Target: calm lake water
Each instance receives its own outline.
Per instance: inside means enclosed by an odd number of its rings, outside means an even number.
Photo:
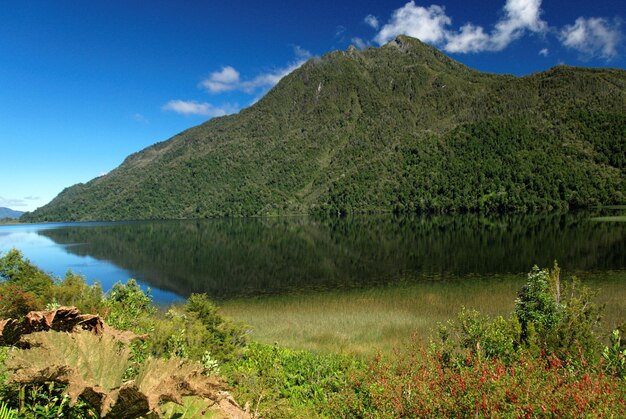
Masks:
[[[602,281],[602,273],[609,272],[626,299],[626,284],[621,273],[626,273],[626,223],[593,222],[589,214],[577,213],[538,217],[516,216],[489,218],[475,215],[422,217],[369,216],[325,219],[291,217],[271,218],[103,223],[80,223],[0,226],[0,251],[5,252],[15,247],[39,267],[55,276],[63,276],[68,269],[86,276],[89,281],[99,280],[105,290],[118,281],[135,278],[145,287],[150,287],[156,302],[167,303],[195,292],[205,292],[217,300],[322,290],[361,289],[398,283],[442,283],[480,279],[484,283],[503,274],[517,274],[521,281],[533,265],[549,267],[556,258],[564,272],[593,277],[595,282]]]

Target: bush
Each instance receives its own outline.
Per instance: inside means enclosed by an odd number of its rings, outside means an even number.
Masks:
[[[595,360],[599,357],[600,342],[595,333],[600,320],[600,308],[593,301],[595,294],[588,288],[583,285],[575,278],[561,286],[559,267],[555,261],[553,268],[540,270],[536,265],[528,275],[527,283],[522,289],[516,302],[515,314],[522,328],[522,339],[528,348],[537,346],[547,353],[557,353],[560,357],[567,358],[572,354],[582,353],[589,360]]]
[[[326,408],[332,394],[341,391],[348,382],[348,375],[361,366],[360,362],[352,358],[338,355],[322,355],[253,342],[249,344],[242,358],[225,365],[223,369],[234,387],[236,398],[241,402],[248,401],[261,417],[309,417],[321,413]]]
[[[217,310],[217,306],[210,300],[206,294],[191,294],[183,308],[189,318],[194,317],[198,319],[211,337],[205,350],[209,350],[217,359],[223,362],[231,359],[247,344],[246,337],[249,329],[244,325],[240,323],[235,323],[222,317]]]
[[[183,306],[171,308],[166,314],[165,319],[153,319],[154,329],[147,342],[149,352],[156,356],[177,357],[188,357],[195,360],[201,361],[207,351],[220,363],[235,359],[246,345],[247,328],[241,324],[235,323],[224,318],[218,313],[216,305],[204,294],[192,294]]]
[[[581,359],[594,362],[599,359],[601,346],[596,330],[600,319],[600,308],[593,301],[594,294],[586,287],[582,286],[576,278],[562,285],[560,278],[560,270],[555,261],[553,269],[540,269],[535,266],[528,275],[527,282],[519,293],[517,298],[514,312],[508,320],[502,317],[491,320],[475,311],[462,310],[455,321],[450,321],[444,326],[440,326],[438,344],[444,359],[450,361],[456,355],[463,357],[468,350],[476,357],[483,358],[499,357],[506,360],[521,350],[537,356],[544,354],[554,354],[573,363],[580,363]]]
[[[606,372],[615,376],[622,377],[626,382],[626,344],[622,339],[620,329],[616,329],[612,331],[610,338],[610,346],[605,346],[602,353],[603,360]]]
[[[441,353],[436,350],[426,350],[420,344],[414,343],[407,350],[395,353],[389,360],[378,357],[363,371],[350,377],[350,381],[343,391],[331,401],[330,407],[334,415],[346,417],[528,417],[539,415],[558,417],[589,416],[623,417],[626,412],[626,387],[620,379],[605,375],[600,371],[572,371],[565,362],[556,356],[537,357],[521,352],[507,362],[497,357],[481,360],[468,352],[461,365],[451,366],[445,362]]]
[[[74,306],[84,313],[97,313],[103,315],[105,314],[105,305],[103,297],[103,293],[99,283],[97,282],[90,286],[82,275],[78,275],[68,271],[63,279],[56,281],[51,293],[53,302],[63,306]]]
[[[19,387],[12,386],[6,389],[1,396],[7,406],[17,413],[15,417],[24,418],[41,419],[48,418],[53,419],[65,417],[72,418],[99,418],[99,413],[81,398],[73,406],[70,402],[70,397],[66,394],[68,386],[53,382],[46,382],[36,384],[26,384]]]
[[[45,299],[49,298],[51,289],[54,284],[53,279],[35,266],[27,259],[24,258],[22,253],[18,250],[12,249],[7,254],[0,258],[0,277],[5,283],[19,285],[24,291],[29,292],[41,298]]]
[[[19,284],[9,283],[0,284],[0,318],[21,318],[29,312],[33,310],[40,310],[44,308],[43,299],[39,297],[32,292],[25,291]]]
[[[45,301],[49,299],[52,288],[54,283],[53,279],[31,264],[29,260],[24,258],[21,252],[15,249],[11,249],[6,255],[0,257],[0,278],[2,281],[0,284],[0,318],[20,317],[32,310],[41,310],[45,305]]]
[[[552,270],[541,270],[536,266],[533,267],[527,278],[527,282],[520,292],[515,307],[515,314],[519,320],[522,327],[522,337],[527,341],[529,337],[529,325],[532,324],[537,332],[543,336],[556,326],[560,320],[562,313],[560,302],[560,270],[556,264]]]
[[[155,313],[157,309],[153,306],[149,289],[145,294],[134,279],[129,279],[125,285],[120,282],[115,284],[107,294],[104,304],[107,311],[105,318],[106,322],[113,327],[122,330],[131,330],[137,333],[144,333],[151,330],[150,321],[149,317]]]
[[[458,316],[456,321],[450,321],[445,325],[439,326],[439,348],[445,362],[455,361],[455,357],[464,356],[468,350],[477,359],[499,357],[506,359],[514,357],[520,345],[521,337],[521,327],[515,316],[507,320],[500,316],[492,321],[475,310],[462,309]]]

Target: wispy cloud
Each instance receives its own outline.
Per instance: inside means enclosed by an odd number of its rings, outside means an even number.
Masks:
[[[351,41],[352,45],[361,50],[363,50],[370,46],[368,42],[358,37],[354,37]]]
[[[371,15],[367,15],[364,19],[364,22],[371,27],[375,29],[378,29],[379,27],[379,22],[377,17],[373,15],[369,14]]]
[[[346,27],[342,25],[338,25],[335,29],[335,33],[334,36],[336,40],[343,41],[345,38],[345,36],[347,29]]]
[[[236,106],[228,105],[218,107],[206,102],[202,102],[178,100],[172,100],[165,104],[162,108],[165,111],[170,111],[185,115],[194,115],[214,117],[222,116],[234,113],[238,110]]]
[[[7,198],[0,196],[0,207],[16,208],[17,207],[24,207],[28,206],[24,199]]]
[[[380,45],[384,44],[402,34],[411,36],[441,48],[449,53],[477,53],[487,51],[501,51],[526,34],[532,33],[544,35],[557,32],[562,44],[590,57],[598,56],[609,60],[617,54],[617,48],[623,38],[619,20],[610,21],[603,18],[587,18],[581,17],[572,25],[568,25],[560,30],[550,29],[548,23],[542,19],[542,0],[506,0],[500,18],[489,31],[481,26],[468,22],[456,29],[452,28],[452,18],[447,15],[444,7],[434,4],[427,7],[419,6],[412,0],[393,12],[388,22],[378,29],[378,20],[371,26],[378,31],[372,40]],[[373,16],[369,15],[365,19],[366,23]],[[542,55],[548,54],[546,48]]]
[[[294,46],[295,61],[284,67],[278,68],[268,72],[260,74],[251,79],[241,79],[240,72],[231,66],[225,66],[220,71],[216,71],[210,74],[205,80],[201,81],[200,85],[210,93],[221,93],[231,91],[241,91],[250,94],[252,94],[261,90],[266,90],[272,87],[284,77],[298,68],[308,60],[312,56],[310,52],[298,46]]]
[[[149,123],[148,119],[142,114],[140,113],[136,113],[132,115],[133,120],[140,123],[147,124]]]
[[[237,91],[253,95],[252,104],[259,99],[272,87],[284,77],[304,64],[313,55],[308,51],[296,45],[292,47],[295,59],[284,67],[280,67],[248,79],[242,77],[241,73],[231,65],[224,66],[219,70],[213,72],[206,78],[199,83],[199,87],[212,94],[219,94]],[[227,104],[216,105],[205,101],[183,100],[170,100],[162,106],[162,110],[169,111],[184,115],[194,115],[212,117],[218,117],[238,112],[240,108],[238,104]]]
[[[548,48],[544,48],[540,50],[538,54],[542,56],[547,57],[549,54],[549,50]]]
[[[560,39],[563,45],[576,50],[582,54],[583,58],[591,58],[597,56],[607,59],[614,58],[617,54],[617,49],[622,40],[623,36],[621,32],[621,22],[615,18],[612,22],[606,19],[594,17],[590,18],[579,17],[574,24],[565,26],[560,33]]]

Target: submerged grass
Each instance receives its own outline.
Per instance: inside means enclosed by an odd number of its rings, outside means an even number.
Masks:
[[[591,219],[592,221],[599,222],[626,222],[626,215],[623,215],[619,216],[609,216],[595,217]]]
[[[361,290],[323,292],[311,294],[296,294],[250,299],[241,299],[224,302],[221,309],[224,314],[252,325],[254,338],[265,343],[276,343],[294,348],[326,352],[336,352],[360,355],[370,355],[378,351],[390,351],[415,333],[424,337],[429,335],[438,322],[444,322],[455,314],[461,306],[476,308],[489,315],[503,314],[512,311],[516,291],[525,279],[521,276],[486,281],[480,280],[408,284],[404,284]]]
[[[252,336],[256,341],[318,352],[351,354],[361,356],[368,356],[380,351],[386,354],[401,346],[415,334],[425,340],[434,333],[438,323],[443,323],[456,315],[461,307],[478,310],[488,316],[506,315],[512,311],[517,293],[525,280],[526,274],[479,278],[413,283],[404,283],[362,290],[336,291],[239,299],[223,302],[221,310],[225,315],[253,326]],[[578,274],[580,278],[591,287],[598,290],[597,302],[606,304],[604,325],[607,332],[614,327],[626,310],[626,303],[623,298],[626,292],[626,271],[600,274]]]

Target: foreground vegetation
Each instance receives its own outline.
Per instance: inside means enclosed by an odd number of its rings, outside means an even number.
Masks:
[[[21,318],[30,311],[75,305],[83,313],[93,313],[117,330],[133,332],[125,339],[79,333],[37,332],[10,341],[6,329],[3,336],[0,414],[24,417],[99,417],[110,394],[144,394],[150,412],[167,417],[195,417],[220,413],[209,408],[221,390],[230,389],[239,402],[248,404],[247,414],[266,417],[455,417],[594,416],[623,417],[626,413],[626,350],[619,326],[606,340],[597,332],[601,308],[593,303],[593,293],[576,281],[561,282],[559,268],[545,269],[533,268],[508,317],[489,318],[476,311],[462,310],[456,319],[441,325],[438,335],[427,341],[417,338],[406,345],[383,355],[356,357],[334,354],[320,354],[250,341],[247,327],[224,318],[206,295],[192,294],[185,303],[162,311],[152,305],[149,293],[143,292],[133,280],[117,284],[105,295],[97,284],[88,286],[83,278],[69,272],[63,279],[54,279],[37,269],[15,249],[0,257],[0,318]],[[161,371],[160,381],[175,383],[188,393],[164,396],[152,377],[155,371]],[[138,417],[138,413],[118,408],[114,416]],[[103,394],[104,399],[94,399],[93,394]],[[124,397],[118,397],[117,403],[124,403]]]

